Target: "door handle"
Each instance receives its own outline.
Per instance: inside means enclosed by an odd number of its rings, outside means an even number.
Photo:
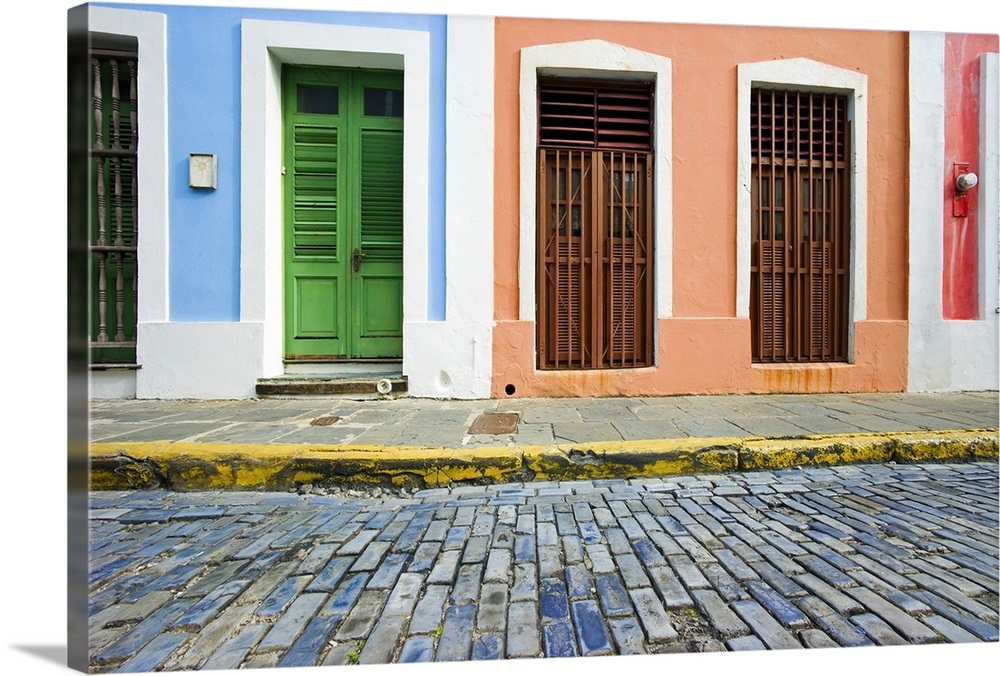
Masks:
[[[367,255],[362,253],[359,248],[354,248],[351,258],[352,264],[352,268],[354,272],[359,272],[361,265],[361,259]]]

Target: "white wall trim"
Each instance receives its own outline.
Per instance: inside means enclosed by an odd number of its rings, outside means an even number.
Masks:
[[[242,23],[241,88],[241,321],[262,322],[264,346],[260,371],[265,377],[283,373],[282,234],[282,206],[281,171],[282,155],[280,77],[282,63],[331,66],[404,70],[404,270],[403,293],[404,344],[403,371],[415,356],[407,352],[406,323],[423,321],[427,318],[429,125],[430,41],[428,32],[393,29],[244,19]]]
[[[148,340],[149,326],[169,320],[169,203],[167,23],[163,13],[88,6],[89,31],[135,37],[138,42],[138,103],[137,122],[140,132],[138,147],[138,212],[137,263],[139,271],[137,286],[136,360],[143,368],[126,376],[104,375],[90,378],[94,397],[128,393],[137,397],[162,397],[155,384],[158,378],[173,372],[175,365]]]
[[[737,270],[736,317],[747,318],[750,312],[751,173],[750,108],[751,87],[770,86],[808,91],[824,91],[848,95],[848,118],[853,121],[851,157],[851,260],[849,336],[849,359],[853,362],[854,342],[854,323],[867,319],[867,260],[868,142],[867,75],[804,58],[738,64],[737,142],[738,146],[737,192]]]
[[[136,398],[136,371],[131,369],[123,370],[91,370],[88,375],[89,391],[90,398],[94,400],[103,399],[129,399]]]
[[[520,174],[519,217],[520,222],[518,275],[519,295],[519,319],[535,322],[536,306],[535,271],[536,265],[536,226],[537,80],[539,75],[612,78],[621,80],[654,78],[655,82],[654,153],[654,259],[656,317],[663,318],[672,316],[672,97],[671,60],[667,57],[596,39],[592,40],[525,47],[520,51],[520,94],[519,161]]]
[[[420,356],[407,365],[410,392],[413,396],[459,398],[489,398],[492,378],[492,335],[494,304],[494,23],[493,17],[449,16],[447,33],[446,178],[446,321],[407,323],[404,332],[404,351]]]
[[[985,53],[980,56],[980,89],[979,93],[980,115],[980,163],[979,170],[980,184],[978,210],[979,225],[980,317],[985,319],[1000,312],[1000,251],[998,239],[1000,235],[1000,53]]]
[[[922,342],[921,333],[927,323],[941,321],[943,317],[943,203],[945,136],[945,95],[944,34],[937,32],[910,33],[909,48],[909,126],[911,138],[909,157],[910,188],[909,193],[909,307],[911,355]],[[913,378],[915,364],[911,359],[909,379]]]
[[[1000,345],[998,341],[997,289],[998,279],[997,239],[1000,228],[1000,197],[996,188],[1000,182],[1000,76],[997,53],[981,55],[980,100],[980,146],[978,198],[979,219],[981,315],[979,320],[947,320],[943,318],[943,231],[945,208],[945,34],[938,32],[912,32],[909,37],[909,131],[910,135],[909,244],[909,344],[907,389],[915,391],[997,390],[1000,379]]]
[[[134,37],[138,40],[138,108],[137,121],[140,132],[138,147],[138,219],[139,227],[137,260],[139,271],[137,295],[139,323],[167,320],[169,312],[169,284],[168,271],[169,249],[168,226],[169,203],[167,71],[166,36],[167,27],[166,16],[161,13],[92,6],[88,7],[89,31]],[[147,361],[137,355],[139,363]]]

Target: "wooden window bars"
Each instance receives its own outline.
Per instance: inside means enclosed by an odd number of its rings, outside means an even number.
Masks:
[[[96,363],[118,363],[131,364],[135,363],[137,295],[137,104],[137,56],[134,50],[91,48],[92,127],[90,148],[92,204],[90,243],[92,297],[90,343],[91,362]]]
[[[538,366],[542,369],[593,369],[649,366],[653,363],[653,324],[652,131],[653,91],[650,83],[628,84],[571,80],[542,80],[539,84],[538,207],[537,313]]]
[[[762,89],[751,91],[752,201],[751,296],[752,360],[760,363],[838,361],[847,361],[850,214],[848,159],[850,146],[846,99],[843,95]]]

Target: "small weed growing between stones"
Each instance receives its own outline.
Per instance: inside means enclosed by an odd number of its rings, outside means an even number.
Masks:
[[[365,640],[361,639],[358,643],[357,648],[349,653],[348,652],[347,659],[347,664],[351,665],[355,665],[359,664],[359,660],[361,652],[365,644]]]

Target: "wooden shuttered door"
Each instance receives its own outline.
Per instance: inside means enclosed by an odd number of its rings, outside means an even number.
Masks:
[[[402,354],[403,132],[403,75],[397,72],[285,66],[283,70],[284,180],[284,262],[285,360],[398,359]]]
[[[647,366],[653,364],[652,183],[652,85],[648,83],[627,84],[565,80],[541,80],[539,84],[537,304],[538,367],[544,369],[591,369]]]
[[[847,361],[847,346],[849,275],[849,188],[848,159],[850,144],[846,96],[832,94],[753,89],[751,93],[752,207],[751,290],[752,360],[759,363],[792,362]]]

